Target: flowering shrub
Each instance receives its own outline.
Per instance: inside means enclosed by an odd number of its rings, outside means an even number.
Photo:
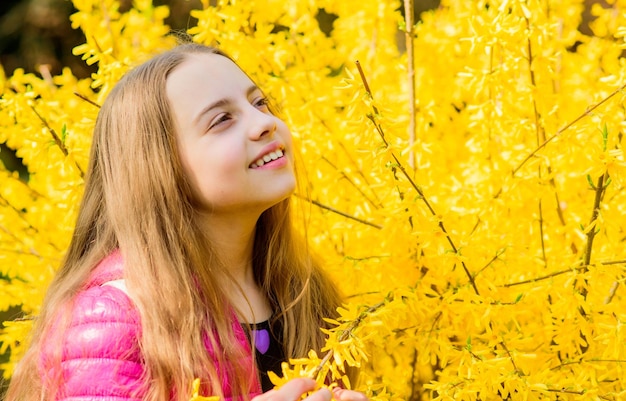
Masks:
[[[281,1],[277,0],[219,1],[216,7],[203,0],[203,9],[192,12],[199,22],[187,32],[198,42],[217,45],[235,58],[278,104],[300,147],[300,188],[296,196],[310,240],[348,297],[322,354],[285,363],[283,378],[273,377],[277,386],[292,377],[312,376],[322,385],[326,376],[366,393],[373,400],[456,400],[621,399],[626,396],[625,268],[626,264],[626,164],[624,156],[626,61],[622,56],[626,45],[626,0],[613,0],[593,7],[592,37],[578,32],[583,0],[444,0],[438,9],[424,14],[418,24],[403,20],[400,2],[359,0]],[[18,70],[10,77],[0,77],[0,141],[18,152],[31,174],[27,182],[1,168],[0,205],[0,311],[16,304],[35,317],[45,289],[67,246],[83,182],[92,127],[100,104],[119,77],[129,68],[174,43],[164,22],[169,10],[145,0],[136,0],[132,9],[121,14],[116,0],[74,0],[73,27],[84,31],[87,41],[74,52],[99,70],[91,79],[77,80],[68,69],[58,76],[26,74]],[[12,350],[7,375],[18,358],[31,321],[6,321],[0,351]],[[329,35],[321,30],[315,16],[321,10],[337,16]],[[361,382],[350,384],[342,369],[344,364],[361,367]]]

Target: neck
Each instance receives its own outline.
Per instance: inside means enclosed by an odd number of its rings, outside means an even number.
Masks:
[[[211,244],[213,251],[217,254],[218,258],[225,266],[240,286],[254,281],[252,266],[252,257],[255,233],[258,216],[245,216],[202,215],[201,217],[204,221],[204,230]]]
[[[247,217],[240,214],[227,216],[220,214],[203,216],[206,234],[219,259],[224,265],[237,283],[226,281],[224,293],[238,313],[241,322],[253,323],[260,322],[269,318],[272,312],[266,296],[256,283],[252,266],[252,258],[256,226],[259,216],[252,215]]]

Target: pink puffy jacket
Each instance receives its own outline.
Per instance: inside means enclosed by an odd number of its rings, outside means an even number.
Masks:
[[[46,338],[40,358],[40,370],[43,378],[56,377],[54,357],[60,350],[61,368],[61,381],[57,400],[76,401],[119,401],[142,400],[148,384],[144,382],[144,367],[138,339],[141,335],[141,323],[137,309],[124,291],[113,286],[103,284],[123,278],[123,261],[120,252],[114,252],[100,263],[95,269],[83,290],[76,295],[68,331],[61,337],[52,334],[50,338]],[[235,323],[237,337],[241,344],[248,352],[250,369],[254,369],[250,348],[245,333],[239,324]],[[229,377],[223,377],[223,389],[226,399],[232,399]],[[257,381],[251,384],[250,398],[260,393],[260,385]],[[213,353],[207,348],[207,352]]]

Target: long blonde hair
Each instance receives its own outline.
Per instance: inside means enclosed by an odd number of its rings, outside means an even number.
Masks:
[[[175,126],[165,90],[166,78],[190,53],[205,52],[226,56],[216,49],[195,44],[185,44],[159,55],[129,72],[111,92],[101,109],[96,123],[84,193],[71,243],[65,258],[50,287],[34,328],[29,349],[17,368],[7,394],[7,401],[35,399],[53,399],[55,383],[43,383],[37,371],[38,356],[53,321],[69,314],[73,297],[83,286],[97,263],[116,249],[120,249],[124,259],[124,276],[141,319],[142,335],[139,340],[149,385],[145,399],[151,401],[174,399],[188,401],[189,387],[195,377],[200,377],[210,383],[212,394],[223,396],[218,369],[228,371],[234,396],[245,399],[252,379],[247,368],[239,364],[245,351],[234,336],[232,308],[222,290],[224,277],[232,279],[217,259],[199,225],[188,179],[183,172],[176,147]],[[335,316],[340,300],[338,292],[311,256],[304,242],[298,238],[291,224],[290,200],[286,199],[264,212],[257,223],[253,254],[253,267],[256,280],[282,322],[285,355],[290,358],[305,356],[309,349],[320,350],[323,344],[322,317]],[[213,346],[223,351],[208,356],[204,341],[208,339]]]

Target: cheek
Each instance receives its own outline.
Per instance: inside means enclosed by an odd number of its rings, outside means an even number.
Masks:
[[[279,125],[281,134],[280,135],[284,143],[288,150],[292,150],[293,151],[293,141],[291,132],[284,122],[280,119]],[[291,153],[293,154],[293,152],[290,152]]]
[[[184,167],[194,188],[194,192],[206,201],[211,201],[211,198],[220,197],[232,187],[232,184],[238,183],[237,177],[241,175],[245,164],[245,158],[243,155],[243,150],[238,147],[231,144],[227,146],[221,146],[218,144],[211,144],[211,147],[204,144],[189,150]]]

